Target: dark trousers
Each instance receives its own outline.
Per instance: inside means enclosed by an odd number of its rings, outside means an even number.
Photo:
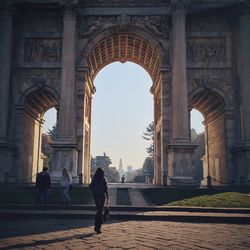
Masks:
[[[97,231],[100,231],[101,227],[101,226],[103,223],[103,209],[105,201],[105,194],[94,194],[94,198],[96,206],[96,210],[95,223],[95,227]]]
[[[36,206],[40,203],[40,199],[42,195],[43,196],[44,206],[46,209],[48,205],[48,189],[38,189],[37,193],[36,202]]]

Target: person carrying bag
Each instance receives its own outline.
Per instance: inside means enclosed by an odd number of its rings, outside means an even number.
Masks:
[[[108,182],[103,169],[99,167],[96,171],[92,180],[89,186],[89,188],[92,192],[96,206],[96,210],[95,223],[94,231],[98,233],[98,234],[102,233],[101,231],[101,227],[103,223],[103,210],[105,202],[106,197],[107,199],[107,204],[109,203],[108,194]]]

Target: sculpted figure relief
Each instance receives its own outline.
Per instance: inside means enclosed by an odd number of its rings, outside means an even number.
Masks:
[[[187,54],[188,62],[205,62],[209,64],[213,63],[214,62],[218,62],[225,61],[226,59],[226,47],[224,38],[197,38],[191,39],[190,37],[187,42]]]
[[[168,39],[169,37],[169,26],[167,21],[158,16],[145,16],[143,17],[133,16],[131,22],[134,24],[150,30],[153,34],[160,36],[162,36]]]
[[[83,37],[92,35],[95,31],[103,29],[106,25],[112,25],[116,23],[116,21],[115,17],[104,17],[101,16],[97,17],[91,17],[88,19],[87,20],[85,19],[81,20],[80,24],[79,25],[79,38],[83,38]],[[88,23],[87,28],[86,27],[86,20]]]
[[[29,38],[25,40],[24,49],[24,61],[27,62],[44,62],[53,63],[60,62],[61,60],[61,40],[59,39],[37,39]]]

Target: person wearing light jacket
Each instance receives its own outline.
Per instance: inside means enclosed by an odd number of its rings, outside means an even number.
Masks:
[[[72,184],[72,177],[68,170],[66,169],[68,168],[63,168],[62,175],[60,182],[63,198],[64,203],[67,204],[65,203],[71,204],[71,199],[69,193],[70,188]]]

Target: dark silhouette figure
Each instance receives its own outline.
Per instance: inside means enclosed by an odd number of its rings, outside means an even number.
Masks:
[[[96,207],[95,225],[94,232],[95,230],[98,234],[101,233],[101,226],[103,223],[103,216],[102,216],[104,204],[105,202],[105,198],[107,198],[107,203],[109,202],[108,197],[108,185],[107,180],[105,176],[104,171],[102,168],[98,168],[95,173],[90,185],[89,186],[90,190],[92,190],[93,196],[95,201]]]
[[[43,196],[44,204],[44,209],[47,209],[48,205],[48,190],[50,189],[51,183],[50,176],[48,172],[48,168],[46,167],[44,167],[42,172],[38,173],[36,177],[36,188],[38,189],[36,201],[36,207],[37,207],[40,201],[41,195]]]
[[[123,175],[121,179],[123,184],[125,181],[125,176]]]

